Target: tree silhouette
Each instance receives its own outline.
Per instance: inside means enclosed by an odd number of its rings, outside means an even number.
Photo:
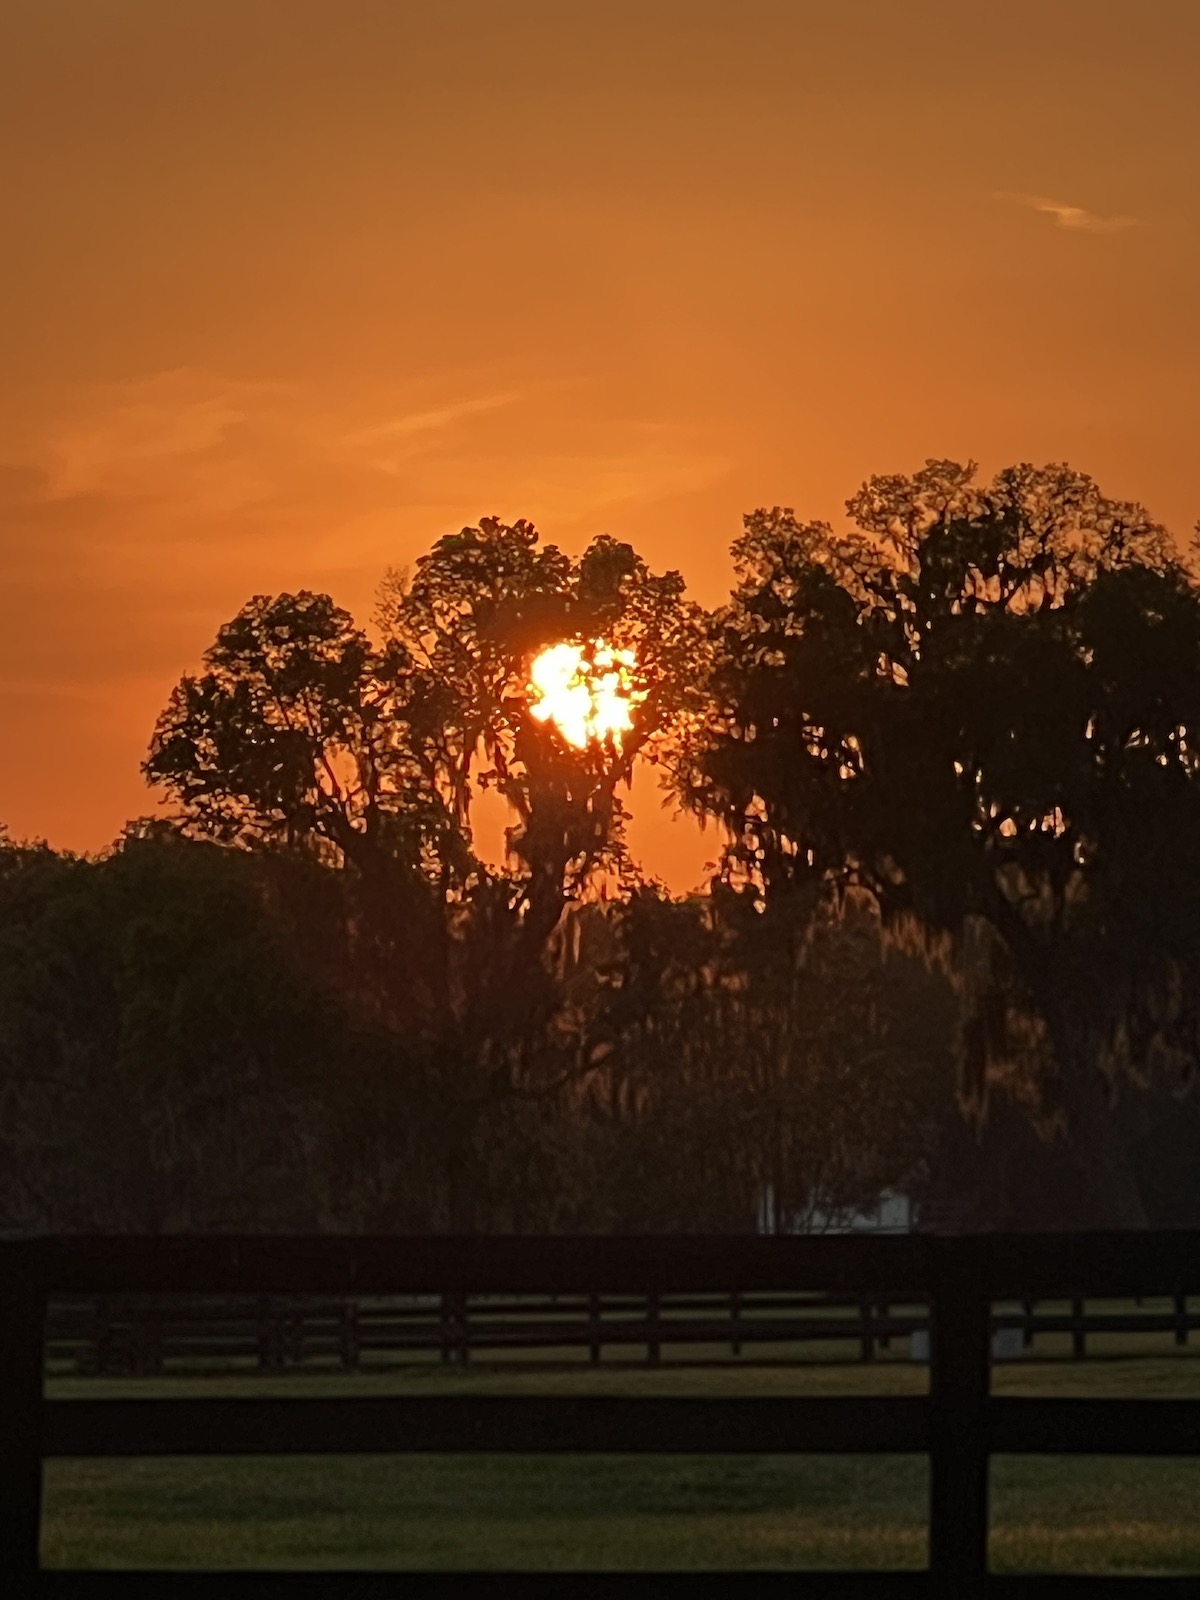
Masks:
[[[762,916],[748,895],[718,884],[713,894],[675,902],[647,888],[608,908],[604,926],[591,928],[592,958],[609,979],[604,1062],[584,1088],[594,1120],[607,1137],[605,1195],[613,1225],[625,1229],[788,1231],[817,1228],[871,1206],[886,1188],[915,1182],[932,1147],[938,1114],[952,1094],[955,998],[948,984],[915,954],[886,948],[872,907],[859,902],[843,917],[809,899]]]
[[[0,1212],[7,1227],[158,1232],[190,1228],[314,1226],[326,1208],[320,1148],[327,1120],[317,1110],[348,1040],[347,1018],[307,983],[266,912],[253,860],[242,854],[160,835],[130,838],[99,860],[59,855],[45,848],[0,844],[0,1083],[5,1113],[0,1129]]]
[[[577,563],[540,543],[532,525],[488,519],[438,541],[407,578],[393,574],[381,590],[377,646],[324,594],[255,597],[218,634],[199,675],[183,678],[157,726],[144,771],[174,798],[187,833],[244,845],[305,852],[347,875],[353,938],[337,975],[367,1013],[416,1047],[442,1096],[445,1163],[454,1223],[467,1226],[484,1125],[499,1099],[541,1091],[588,1067],[589,1048],[579,1004],[564,1005],[561,973],[572,943],[563,923],[598,869],[628,874],[618,787],[693,695],[697,674],[681,668],[703,637],[678,575],[653,576],[629,546],[599,538]],[[529,713],[529,660],[543,646],[566,638],[595,639],[602,627],[606,643],[635,650],[643,689],[629,739],[575,749]],[[496,787],[515,812],[507,864],[486,865],[472,847],[473,799],[486,787]]]
[[[1145,1216],[1109,1105],[1118,1070],[1146,1073],[1156,1060],[1194,1061],[1200,920],[1200,801],[1196,742],[1200,725],[1200,607],[1196,583],[1142,507],[1105,498],[1090,479],[1065,467],[1013,467],[980,487],[973,467],[933,461],[913,477],[872,478],[847,505],[853,525],[844,535],[780,509],[752,514],[734,551],[740,583],[715,626],[708,724],[680,753],[676,781],[692,806],[726,824],[735,840],[728,865],[767,905],[809,880],[868,888],[889,920],[951,939],[971,983],[964,1058],[967,1091],[981,1101],[989,1074],[1022,1054],[1042,1065],[1043,1096],[1060,1110],[1089,1175],[1093,1216],[1116,1225],[1138,1225]]]
[[[508,839],[532,920],[540,926],[554,924],[561,899],[581,888],[596,865],[624,869],[623,812],[616,794],[637,756],[650,751],[695,695],[697,657],[703,642],[700,611],[686,601],[679,573],[652,574],[630,546],[602,535],[573,563],[552,546],[540,548],[533,525],[484,519],[480,525],[443,538],[417,562],[411,578],[393,573],[385,584],[379,618],[385,642],[383,672],[396,671],[401,679],[415,668],[441,692],[429,701],[427,738],[447,803],[465,826],[478,788],[495,788],[517,816]],[[529,716],[529,663],[542,648],[564,640],[631,650],[635,656],[639,695],[632,729],[619,746],[599,739],[578,750],[564,742],[553,726]]]

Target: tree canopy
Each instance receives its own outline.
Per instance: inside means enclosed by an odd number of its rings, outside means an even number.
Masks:
[[[1162,528],[1138,505],[1106,498],[1089,478],[1064,467],[1008,469],[981,486],[972,467],[934,460],[912,477],[873,478],[847,503],[852,527],[844,534],[779,508],[750,515],[734,551],[740,582],[714,623],[715,653],[706,728],[683,750],[676,776],[687,801],[731,830],[731,864],[767,904],[806,879],[870,890],[888,920],[950,939],[974,991],[963,1044],[968,1091],[980,1099],[989,1073],[1023,1052],[1050,1066],[1042,1085],[1088,1153],[1097,1215],[1128,1223],[1141,1217],[1105,1108],[1117,1066],[1144,1073],[1156,1059],[1195,1061],[1197,955],[1200,951],[1200,593]]]
[[[145,771],[176,802],[186,833],[225,842],[305,851],[349,879],[353,951],[338,973],[365,1011],[415,1042],[445,1096],[446,1162],[460,1188],[481,1118],[497,1100],[587,1069],[590,1049],[583,1011],[560,979],[571,954],[563,916],[588,893],[596,872],[629,878],[618,787],[688,705],[698,676],[693,659],[703,635],[678,573],[654,575],[628,545],[600,537],[575,562],[540,541],[532,524],[488,519],[438,541],[408,575],[391,574],[381,590],[376,644],[326,595],[256,596],[220,631],[199,675],[183,678],[158,724]],[[536,652],[567,637],[594,644],[600,638],[635,655],[639,688],[628,737],[575,748],[530,712],[529,667]],[[498,790],[514,815],[506,863],[486,863],[472,846],[472,803],[488,787]]]
[[[2,1225],[158,1232],[184,1227],[218,1229],[253,1215],[262,1227],[284,1219],[315,1222],[322,1209],[318,1183],[298,1202],[287,1179],[302,1162],[317,1119],[312,1112],[327,1073],[338,1064],[346,1024],[329,998],[312,989],[270,922],[253,860],[161,834],[127,842],[99,861],[58,855],[43,847],[0,844],[0,1188]]]

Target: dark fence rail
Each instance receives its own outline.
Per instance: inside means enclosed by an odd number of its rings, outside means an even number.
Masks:
[[[38,1572],[41,1466],[43,1456],[428,1451],[613,1452],[923,1452],[930,1457],[929,1573],[778,1575],[789,1592],[959,1596],[1052,1593],[1198,1593],[1197,1580],[1004,1578],[987,1576],[988,1460],[996,1452],[1200,1455],[1200,1402],[993,1398],[989,1384],[993,1302],[1169,1296],[1175,1305],[1200,1291],[1200,1233],[952,1238],[424,1238],[47,1239],[0,1244],[0,1416],[0,1554],[11,1593],[82,1594],[112,1588],[113,1574]],[[623,1296],[658,1310],[670,1296],[801,1293],[847,1297],[876,1306],[928,1302],[932,1349],[929,1396],[913,1397],[731,1399],[428,1396],[373,1400],[310,1398],[46,1401],[43,1397],[45,1309],[52,1297],[163,1294],[356,1297],[368,1295]],[[201,1594],[465,1592],[472,1582],[461,1575],[384,1577],[221,1574],[127,1576],[127,1590]],[[570,1595],[582,1581],[558,1574],[520,1580],[528,1591]],[[663,1593],[667,1578],[613,1576],[607,1585]],[[755,1593],[775,1585],[768,1575],[755,1574]]]
[[[435,1297],[188,1296],[51,1298],[44,1335],[49,1362],[82,1374],[146,1374],[248,1360],[267,1373],[323,1359],[351,1372],[367,1361],[399,1361],[436,1353],[444,1363],[517,1351],[563,1356],[586,1351],[592,1364],[600,1364],[605,1350],[644,1347],[647,1363],[658,1361],[663,1347],[727,1346],[734,1357],[766,1345],[824,1346],[826,1359],[868,1361],[914,1335],[929,1335],[928,1307],[922,1303],[899,1306],[865,1296],[748,1294],[735,1291],[719,1296],[526,1296],[518,1300],[458,1295]],[[1200,1311],[1181,1294],[1170,1298],[1170,1309],[1102,1310],[1077,1299],[1063,1312],[1027,1301],[1018,1310],[992,1311],[991,1330],[1021,1335],[1010,1355],[1035,1349],[1038,1336],[1070,1334],[1072,1358],[1085,1359],[1091,1335],[1158,1334],[1182,1346],[1200,1326]]]

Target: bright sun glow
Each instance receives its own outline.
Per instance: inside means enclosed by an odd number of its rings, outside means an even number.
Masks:
[[[552,722],[566,742],[582,750],[592,741],[602,742],[609,737],[619,749],[623,736],[633,728],[632,711],[645,697],[645,691],[638,688],[635,679],[636,658],[631,650],[614,650],[598,640],[593,647],[562,642],[545,650],[533,661],[530,671],[531,687],[536,697],[529,710],[538,721]]]

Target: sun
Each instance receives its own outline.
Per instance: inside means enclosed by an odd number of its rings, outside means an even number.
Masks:
[[[634,709],[647,695],[637,684],[635,652],[613,649],[600,640],[591,645],[565,642],[547,648],[534,659],[530,669],[531,715],[539,721],[552,723],[565,741],[579,750],[591,744],[611,741],[619,750],[624,735],[632,730]]]

